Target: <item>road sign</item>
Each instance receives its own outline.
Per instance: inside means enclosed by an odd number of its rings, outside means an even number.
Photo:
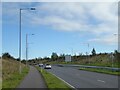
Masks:
[[[71,55],[66,55],[65,58],[66,63],[67,62],[71,62]]]

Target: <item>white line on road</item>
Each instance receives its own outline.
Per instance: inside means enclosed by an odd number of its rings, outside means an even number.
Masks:
[[[67,82],[62,79],[54,74],[50,72],[48,73],[50,73],[56,77],[61,80],[65,83],[72,88],[76,89],[75,88],[75,87],[71,85]]]
[[[101,80],[97,80],[97,81],[105,83],[105,81]]]

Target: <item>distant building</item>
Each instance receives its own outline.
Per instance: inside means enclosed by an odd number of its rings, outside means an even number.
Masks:
[[[65,62],[71,62],[71,55],[65,55]]]

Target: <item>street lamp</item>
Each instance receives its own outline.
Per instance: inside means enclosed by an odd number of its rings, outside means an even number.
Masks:
[[[35,8],[20,8],[19,11],[19,16],[20,14],[19,21],[20,19],[19,24],[19,57],[20,63],[19,72],[21,75],[21,32],[22,34],[21,27],[21,14],[22,10],[35,10]]]
[[[28,54],[28,36],[31,35],[35,35],[33,34],[26,34],[26,66],[27,66]]]
[[[82,44],[86,44],[88,48],[88,52],[86,52],[86,57],[88,54],[88,61],[90,65],[89,54],[89,48],[90,44],[88,43],[79,43]]]

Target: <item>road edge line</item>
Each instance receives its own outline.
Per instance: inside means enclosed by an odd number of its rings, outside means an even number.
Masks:
[[[54,74],[50,72],[48,73],[50,73],[62,81],[72,88],[74,88],[74,89],[76,88],[64,80]]]

